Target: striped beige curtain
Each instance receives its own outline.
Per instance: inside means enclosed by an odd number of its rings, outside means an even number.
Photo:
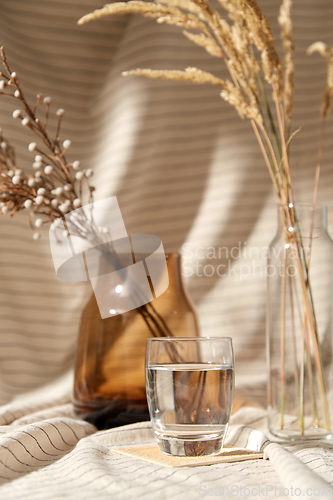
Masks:
[[[0,0],[0,41],[5,47],[11,66],[18,73],[27,98],[34,101],[37,91],[53,98],[52,109],[65,108],[62,138],[71,140],[70,160],[79,159],[84,167],[94,169],[97,200],[116,194],[129,233],[148,233],[160,236],[167,251],[182,251],[184,259],[184,278],[189,291],[198,308],[203,335],[228,335],[234,339],[237,368],[237,390],[262,401],[265,393],[265,305],[266,287],[264,250],[274,235],[277,216],[270,180],[249,124],[240,120],[233,108],[222,101],[214,87],[120,76],[122,71],[138,67],[182,69],[192,65],[223,76],[224,70],[219,59],[212,57],[183,37],[178,29],[135,16],[109,18],[80,27],[75,24],[82,15],[103,4],[97,0]],[[31,390],[68,372],[72,368],[80,312],[91,291],[89,285],[63,282],[56,277],[51,260],[47,230],[43,230],[41,241],[33,241],[24,212],[11,219],[0,217],[0,403],[9,402],[13,395]],[[333,0],[295,0],[294,11],[296,58],[296,104],[294,124],[303,128],[294,141],[292,152],[293,174],[298,201],[311,201],[320,120],[319,105],[325,78],[325,66],[319,57],[308,58],[304,52],[312,42],[320,40],[333,45]],[[11,116],[15,106],[13,100],[0,98],[0,124],[9,140],[16,145],[18,159],[23,168],[30,168],[34,158],[26,146],[32,140],[23,126]],[[333,212],[333,121],[328,126],[319,197]],[[278,0],[261,0],[260,4],[277,32]],[[328,220],[332,229],[333,217]]]

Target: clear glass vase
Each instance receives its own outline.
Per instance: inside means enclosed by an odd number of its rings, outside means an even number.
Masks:
[[[290,210],[280,206],[278,231],[269,248],[267,272],[268,280],[267,343],[268,369],[268,419],[269,429],[272,434],[285,439],[315,439],[332,437],[333,404],[332,298],[333,272],[333,244],[327,232],[327,212],[325,206],[317,206],[314,211],[312,205],[300,204],[292,208],[295,216],[295,227],[288,227],[284,220],[285,214]]]
[[[103,320],[93,293],[82,313],[78,340],[75,373],[73,401],[76,412],[84,419],[103,429],[149,419],[145,388],[145,351],[147,338],[154,337],[145,320],[149,314],[148,323],[159,326],[155,331],[156,335],[164,336],[191,337],[199,335],[196,313],[183,286],[181,274],[181,255],[173,253],[166,255],[169,280],[169,287],[164,293],[147,305]]]

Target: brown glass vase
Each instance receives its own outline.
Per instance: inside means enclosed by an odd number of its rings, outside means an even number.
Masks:
[[[145,359],[146,339],[155,336],[193,337],[198,335],[198,324],[195,311],[183,286],[181,275],[181,256],[177,254],[167,254],[167,264],[169,279],[169,287],[164,293],[149,304],[114,317],[102,319],[93,293],[83,311],[80,324],[75,371],[73,402],[76,412],[84,419],[103,429],[109,428],[149,419],[145,388]]]

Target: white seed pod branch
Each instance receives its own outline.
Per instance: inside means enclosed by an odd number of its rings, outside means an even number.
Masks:
[[[85,177],[88,187],[87,202],[93,201],[92,196],[94,189],[89,183],[88,176],[82,171],[76,171],[80,165],[79,161],[67,162],[64,152],[69,150],[72,142],[67,138],[60,143],[60,124],[65,112],[61,107],[54,113],[58,121],[56,135],[53,139],[49,134],[47,127],[50,116],[52,100],[49,96],[44,98],[39,93],[35,104],[32,108],[25,98],[16,72],[11,71],[6,58],[3,47],[0,48],[0,62],[4,66],[0,74],[1,79],[0,96],[12,96],[23,106],[23,110],[15,109],[12,114],[14,118],[19,119],[22,125],[30,129],[36,138],[29,143],[28,150],[35,155],[31,163],[34,173],[26,172],[17,166],[14,148],[10,145],[0,128],[0,215],[12,215],[21,210],[27,210],[29,215],[29,223],[34,235],[34,239],[38,239],[40,235],[36,229],[63,216],[67,212],[84,204],[82,189],[82,181]],[[42,121],[36,114],[41,106],[40,112],[45,113]],[[6,93],[2,92],[6,88]]]

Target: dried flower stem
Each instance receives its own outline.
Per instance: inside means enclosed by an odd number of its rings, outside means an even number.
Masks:
[[[285,324],[286,316],[285,318],[286,307],[285,309],[286,301],[286,249],[283,247],[282,266],[281,291],[281,318],[280,333],[281,337],[280,348],[280,381],[281,385],[280,402],[280,424],[282,430],[284,427],[284,411],[285,389]]]

